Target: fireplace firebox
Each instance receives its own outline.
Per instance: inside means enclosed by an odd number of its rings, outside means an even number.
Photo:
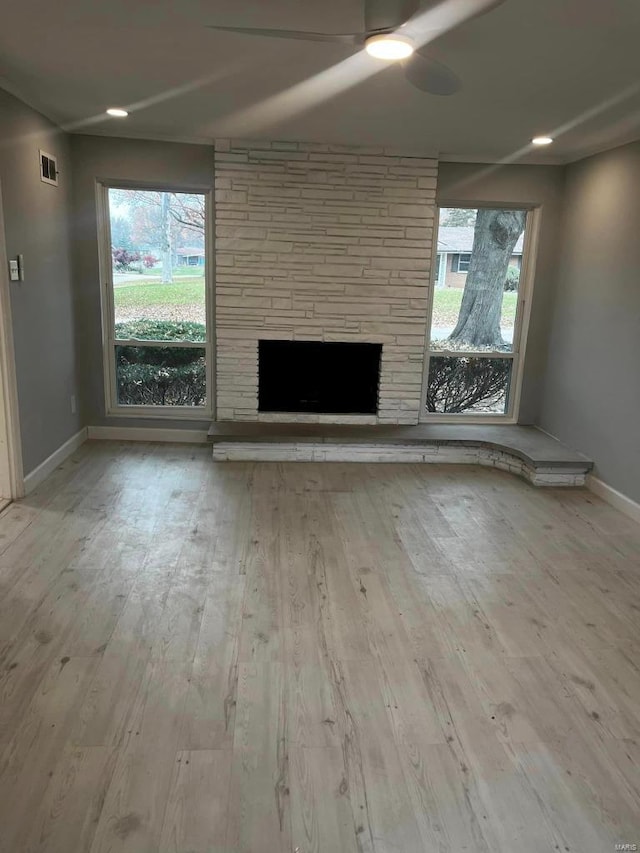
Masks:
[[[376,414],[378,407],[378,391],[382,345],[373,343],[259,340],[259,412],[272,412],[340,414]]]

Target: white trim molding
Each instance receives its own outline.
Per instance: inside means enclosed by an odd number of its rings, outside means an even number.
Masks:
[[[87,428],[85,427],[72,436],[24,478],[24,490],[26,496],[35,490],[50,474],[79,448],[87,439]]]
[[[213,234],[213,191],[211,187],[203,188],[111,180],[96,179],[96,213],[97,217],[102,321],[103,365],[105,412],[108,417],[163,418],[177,420],[212,420],[215,412],[215,328]],[[110,189],[137,190],[148,192],[186,193],[203,196],[205,201],[205,297],[206,341],[152,341],[135,339],[131,340],[117,339],[116,334],[113,270],[111,254],[111,228],[109,194]],[[206,366],[206,390],[207,404],[202,406],[125,405],[118,404],[115,350],[116,346],[161,347],[165,347],[204,349]]]
[[[8,263],[5,240],[5,232],[1,186],[0,189],[0,455],[1,485],[0,492],[9,492],[1,497],[14,499],[22,497],[25,492],[18,400],[10,289],[10,285],[7,273]]]
[[[208,434],[207,430],[171,429],[146,427],[144,428],[104,426],[88,426],[87,431],[89,440],[104,440],[177,443],[205,444],[208,440]]]
[[[494,202],[488,203],[464,203],[460,201],[452,202],[438,198],[438,217],[434,231],[431,256],[437,257],[438,236],[440,211],[450,208],[473,208],[512,209],[526,211],[526,217],[516,313],[511,351],[484,352],[480,350],[462,352],[458,351],[450,352],[431,348],[431,329],[433,318],[434,301],[436,293],[435,278],[432,274],[430,293],[428,297],[426,331],[424,345],[422,389],[419,417],[420,423],[489,423],[518,424],[524,371],[524,366],[530,319],[542,214],[539,206],[526,203],[518,204]],[[481,358],[511,359],[512,365],[507,411],[488,415],[466,413],[450,414],[428,412],[426,407],[430,359],[449,355],[459,357],[472,355]]]
[[[635,521],[640,523],[640,503],[638,503],[593,475],[588,475],[586,479],[586,485],[588,489],[603,500]]]

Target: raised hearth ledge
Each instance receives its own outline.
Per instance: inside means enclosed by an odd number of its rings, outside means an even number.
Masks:
[[[520,476],[537,486],[583,486],[592,465],[590,460],[566,447],[554,438],[533,427],[521,426],[467,425],[424,425],[412,427],[350,427],[341,425],[261,424],[214,423],[208,433],[213,445],[213,459],[219,461],[406,462],[411,463],[474,464],[498,468]]]
[[[584,486],[587,472],[563,468],[557,469],[550,468],[544,469],[534,468],[512,454],[480,447],[455,447],[442,445],[418,449],[415,445],[327,444],[283,442],[275,443],[232,443],[218,442],[213,446],[213,457],[214,461],[334,462],[473,464],[497,468],[523,477],[536,486]]]

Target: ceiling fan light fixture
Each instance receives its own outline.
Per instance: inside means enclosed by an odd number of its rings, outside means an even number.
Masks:
[[[392,33],[371,36],[365,40],[365,48],[368,54],[378,59],[389,61],[396,61],[405,59],[411,55],[414,51],[414,46],[409,40],[405,38]]]
[[[107,109],[106,112],[109,116],[114,117],[121,118],[125,118],[129,115],[128,111],[121,108],[112,107]]]
[[[531,139],[531,144],[538,146],[543,146],[548,145],[553,143],[553,138],[546,136],[537,136]]]

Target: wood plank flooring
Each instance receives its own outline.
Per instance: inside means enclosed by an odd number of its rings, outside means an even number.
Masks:
[[[640,841],[640,527],[585,491],[538,490],[505,473],[467,466],[267,463],[211,463],[209,447],[92,442],[85,445],[26,500],[12,504],[0,517],[0,852],[5,853],[295,853],[483,853],[561,851],[600,853]]]

